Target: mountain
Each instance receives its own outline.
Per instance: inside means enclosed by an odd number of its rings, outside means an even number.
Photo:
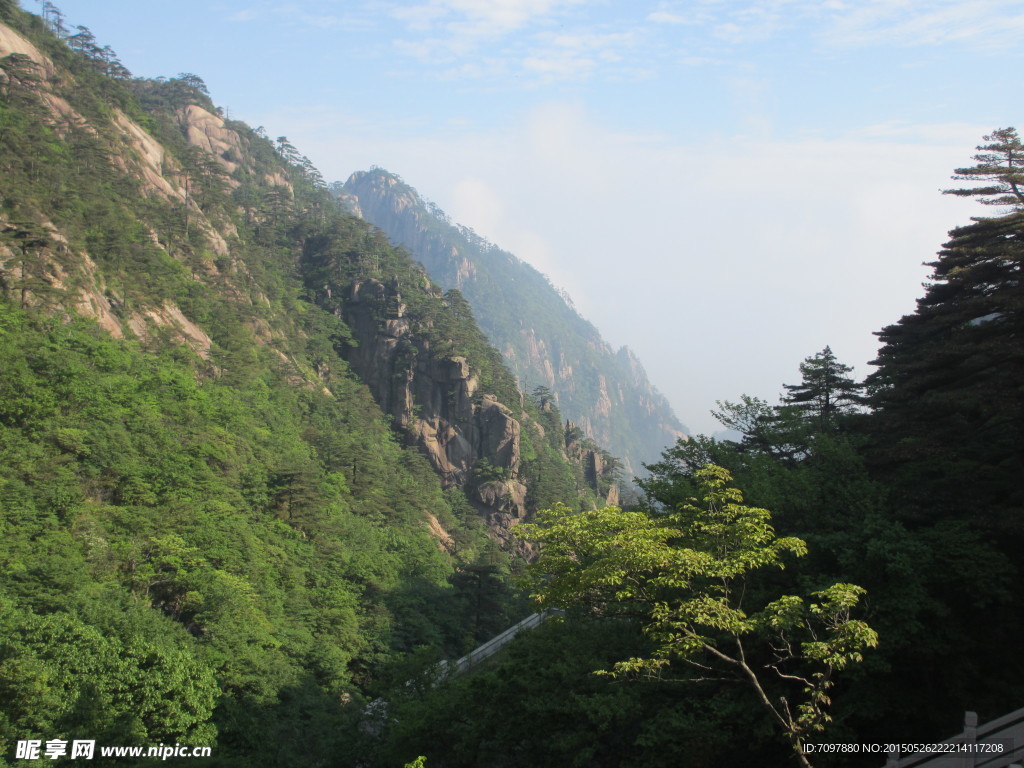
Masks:
[[[353,212],[381,229],[394,243],[402,245],[423,264],[429,276],[445,289],[457,289],[467,299],[485,335],[500,352],[526,392],[541,386],[550,390],[560,410],[596,442],[622,458],[628,473],[639,473],[642,464],[656,461],[662,451],[686,433],[664,396],[652,386],[640,361],[626,346],[615,352],[601,337],[596,328],[576,312],[567,298],[533,267],[462,226],[454,223],[435,205],[425,200],[398,176],[379,168],[352,174],[344,185],[332,184],[333,191]]]
[[[442,292],[404,252],[334,202],[315,168],[288,142],[223,117],[196,75],[137,80],[83,26],[72,36],[59,10],[47,2],[45,20],[0,1],[0,466],[0,753],[14,755],[16,740],[90,739],[101,745],[211,744],[224,765],[351,764],[362,761],[359,724],[366,699],[392,667],[417,649],[454,657],[513,622],[524,610],[505,578],[530,553],[511,533],[535,509],[564,501],[577,509],[596,506],[615,493],[614,470],[602,450],[565,425],[555,406],[524,397],[459,294]]]

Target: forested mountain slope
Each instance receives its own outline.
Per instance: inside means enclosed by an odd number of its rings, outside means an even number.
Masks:
[[[337,196],[358,214],[384,231],[393,242],[405,246],[424,266],[430,276],[446,289],[458,289],[470,304],[486,337],[499,349],[526,392],[538,386],[550,389],[560,410],[581,427],[588,436],[624,460],[629,474],[641,472],[642,463],[654,461],[662,450],[684,435],[684,429],[665,398],[651,385],[641,363],[626,346],[615,353],[593,325],[580,316],[557,289],[537,270],[464,227],[452,223],[446,215],[393,173],[378,169],[353,173],[344,185],[331,185]]]
[[[532,510],[560,500],[589,507],[612,491],[613,472],[592,473],[602,451],[565,430],[556,408],[522,396],[460,297],[443,294],[407,256],[332,200],[314,167],[287,142],[222,117],[198,76],[137,80],[82,26],[72,35],[59,10],[48,4],[46,21],[0,0],[0,666],[0,764],[23,739],[88,738],[103,744],[209,743],[228,765],[309,765],[359,754],[361,702],[399,658],[416,648],[455,655],[506,626],[520,610],[502,576],[516,565],[508,532]]]

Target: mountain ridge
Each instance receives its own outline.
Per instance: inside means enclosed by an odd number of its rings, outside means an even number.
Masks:
[[[550,389],[560,410],[592,439],[623,459],[628,473],[639,474],[642,464],[655,461],[663,449],[687,434],[665,397],[651,384],[640,361],[627,346],[615,351],[602,337],[594,325],[581,316],[566,296],[535,268],[467,228],[453,222],[439,207],[428,201],[397,175],[376,166],[373,170],[354,172],[344,184],[335,183],[330,186],[336,197],[358,215],[381,229],[394,242],[405,247],[443,288],[459,290],[470,303],[481,329],[503,356],[525,390],[541,387]]]

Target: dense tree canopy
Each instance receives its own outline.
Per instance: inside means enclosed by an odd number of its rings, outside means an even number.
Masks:
[[[693,682],[736,678],[749,688],[788,739],[800,764],[809,765],[802,745],[829,722],[829,690],[834,684],[833,673],[862,658],[862,651],[877,644],[877,634],[865,623],[850,616],[865,590],[854,585],[838,583],[814,592],[815,601],[807,604],[798,595],[771,596],[758,578],[763,570],[784,567],[787,556],[806,554],[806,543],[794,537],[776,538],[768,511],[743,505],[741,492],[726,485],[732,480],[727,470],[710,465],[695,472],[700,495],[665,515],[609,509],[574,514],[564,508],[540,514],[538,523],[520,527],[520,533],[541,545],[539,557],[530,567],[533,596],[541,606],[577,610],[597,616],[637,617],[653,644],[653,653],[616,662],[613,675],[639,674],[656,680],[673,676],[672,661],[678,659],[690,666],[680,674]],[[772,692],[779,681],[795,685],[793,693]]]
[[[874,460],[885,463],[901,493],[918,497],[910,506],[918,515],[960,515],[970,506],[976,522],[1019,537],[1024,531],[1024,495],[1016,478],[1024,476],[1024,351],[1021,340],[1024,329],[1024,213],[1015,212],[993,218],[983,218],[951,232],[951,238],[934,262],[931,281],[913,314],[882,330],[877,372],[869,378],[878,450]],[[1015,189],[1016,165],[999,171],[1006,189]],[[1017,135],[1008,130],[995,133],[1011,144]],[[981,169],[992,168],[989,156],[984,154]],[[1008,157],[1017,158],[1016,144],[1007,149]]]

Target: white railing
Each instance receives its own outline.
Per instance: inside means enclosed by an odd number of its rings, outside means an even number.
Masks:
[[[520,631],[538,626],[553,615],[560,614],[559,610],[549,610],[532,614],[476,648],[469,653],[455,661],[442,661],[440,665],[443,671],[443,676],[455,676],[470,670],[492,656],[513,640]]]
[[[892,753],[884,768],[1020,768],[1024,758],[1024,708],[979,726],[977,722],[977,713],[966,712],[964,731],[940,743],[940,749],[945,745],[956,745],[957,749],[946,752],[936,751],[912,754],[902,758]]]
[[[454,677],[469,671],[496,653],[513,640],[520,631],[538,626],[553,615],[560,615],[564,612],[555,608],[539,613],[534,613],[499,634],[456,661],[443,660],[430,670],[431,674],[429,686],[436,686],[448,677]],[[389,717],[388,712],[388,702],[381,697],[369,703],[364,709],[364,717],[359,727],[365,733],[376,736],[380,734]],[[409,680],[405,685],[412,686],[415,681]]]

